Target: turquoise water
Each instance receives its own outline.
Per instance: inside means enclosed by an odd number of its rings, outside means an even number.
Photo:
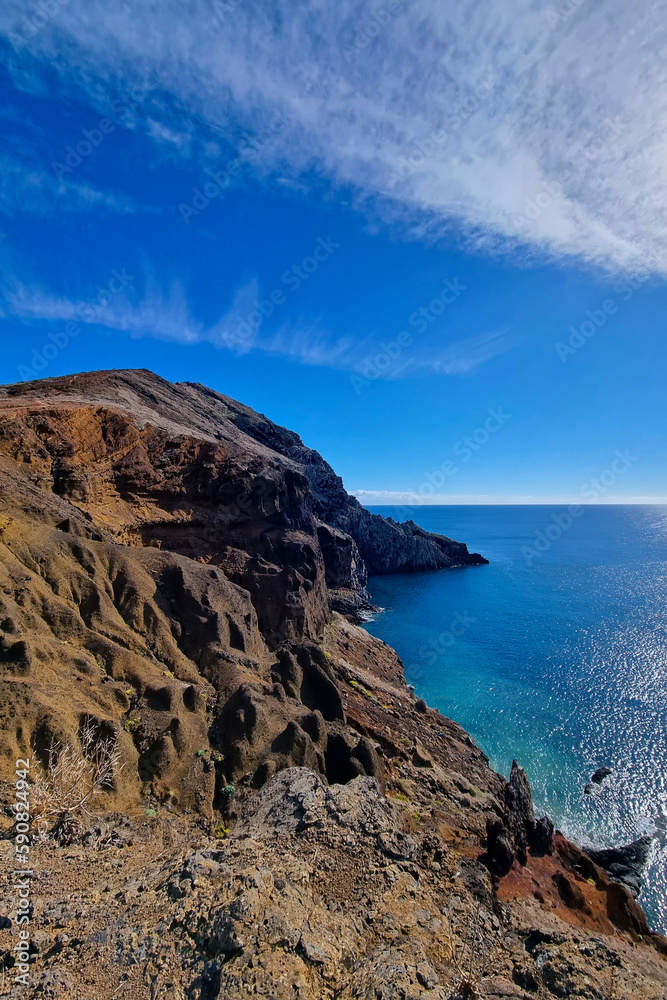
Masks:
[[[656,834],[641,901],[654,928],[667,931],[667,506],[585,506],[568,527],[564,506],[424,506],[415,508],[370,507],[373,511],[402,520],[411,517],[426,529],[463,541],[490,560],[490,565],[439,572],[372,577],[369,586],[373,601],[384,609],[367,628],[395,648],[404,660],[407,679],[429,703],[461,724],[489,756],[492,766],[507,776],[514,756],[527,769],[537,809],[546,811],[573,841],[607,847],[651,832]],[[612,766],[614,774],[591,796],[583,794],[584,785],[598,766]]]

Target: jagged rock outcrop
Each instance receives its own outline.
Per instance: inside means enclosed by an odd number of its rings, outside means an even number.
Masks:
[[[123,804],[140,790],[207,814],[217,805],[218,789],[247,775],[256,787],[289,764],[308,765],[335,780],[383,772],[373,748],[349,735],[334,668],[320,646],[332,608],[348,612],[363,603],[367,569],[350,526],[374,525],[377,553],[368,532],[354,530],[373,565],[396,569],[449,564],[448,546],[459,561],[469,560],[465,546],[371,517],[345,491],[330,467],[295,435],[240,404],[196,384],[172,385],[147,371],[92,373],[0,388],[0,528],[3,545],[0,644],[3,731],[0,750],[7,763],[35,744],[45,761],[49,745],[90,723],[120,732],[124,765],[116,792]],[[380,545],[382,531],[400,539]]]
[[[11,833],[10,786],[17,758],[29,757],[42,775],[53,745],[78,742],[91,725],[101,740],[117,737],[122,765],[95,804],[102,813],[82,832],[73,821],[54,838],[30,854],[39,879],[30,944],[39,996],[173,996],[183,1000],[257,994],[304,1000],[321,996],[369,998],[478,996],[482,998],[608,994],[587,991],[601,970],[623,966],[622,996],[661,1000],[667,980],[656,955],[667,951],[628,890],[534,814],[527,777],[515,762],[509,783],[493,771],[469,735],[407,689],[397,653],[334,609],[348,611],[363,601],[366,572],[475,563],[463,545],[367,514],[346,492],[327,464],[290,432],[202,386],[172,385],[146,372],[110,372],[0,388],[0,823],[6,837]],[[11,971],[16,911],[0,914],[0,970]],[[10,865],[0,866],[0,897],[11,899]]]
[[[368,573],[377,574],[425,570],[484,564],[488,561],[476,553],[469,553],[466,545],[422,529],[411,520],[401,523],[370,512],[363,507],[356,498],[347,493],[340,478],[318,452],[305,447],[298,435],[274,424],[261,416],[226,399],[230,407],[230,419],[247,434],[297,463],[310,483],[316,515],[327,524],[344,532],[354,539]],[[363,584],[363,574],[358,578]]]
[[[239,820],[227,836],[215,842],[175,813],[138,822],[116,814],[95,825],[84,843],[74,841],[64,851],[49,841],[39,851],[41,874],[31,930],[32,976],[35,996],[112,999],[122,993],[134,998],[167,996],[182,1000],[261,996],[285,1000],[408,998],[415,1000],[540,1000],[571,996],[602,1000],[663,1000],[667,986],[667,967],[654,948],[627,933],[613,933],[612,923],[584,925],[585,912],[560,901],[560,911],[527,900],[499,903],[487,871],[440,817],[425,830],[416,822],[405,832],[407,808],[399,797],[385,797],[374,778],[357,777],[345,785],[328,785],[308,768],[285,768],[239,807]],[[550,880],[576,908],[593,887],[564,866]],[[10,985],[13,910],[0,925],[0,961],[7,962]],[[9,865],[0,866],[1,899],[9,900]],[[426,786],[409,808],[424,811]],[[402,780],[412,782],[409,765]]]
[[[299,504],[306,478],[312,515],[331,530],[320,539],[328,586],[333,590],[346,589],[362,597],[367,573],[390,573],[486,563],[482,555],[469,553],[465,544],[425,531],[410,521],[400,524],[371,513],[344,490],[342,481],[318,452],[306,447],[299,436],[237,402],[196,383],[171,384],[144,370],[89,373],[0,388],[4,412],[11,413],[10,399],[25,413],[33,400],[42,411],[42,419],[32,429],[47,452],[53,435],[48,429],[49,405],[62,411],[70,403],[73,412],[91,404],[109,413],[101,413],[112,446],[106,456],[113,461],[119,445],[129,458],[113,462],[119,489],[134,495],[153,494],[166,485],[163,474],[186,475],[189,494],[215,500],[230,525],[242,535],[249,520],[261,514],[270,521],[279,509],[284,517],[297,516],[292,530],[300,531]],[[136,528],[144,543],[151,540],[186,546],[188,530],[197,548],[205,531],[211,548],[220,542],[219,524],[211,524],[210,510],[204,509],[179,526],[170,527],[175,537],[167,540],[154,520]],[[67,444],[60,444],[53,480],[55,492],[78,488],[76,452],[81,442],[70,436]],[[245,574],[247,579],[261,568],[255,563]],[[166,451],[165,460],[156,462],[156,452]],[[10,431],[13,443],[19,452],[21,444]],[[91,449],[85,449],[85,463],[92,457]],[[131,417],[132,430],[120,414]],[[31,452],[34,441],[22,441]],[[267,559],[266,544],[258,555]],[[287,496],[275,496],[282,488]],[[143,439],[135,441],[137,429]],[[233,468],[237,476],[226,476]]]
[[[548,816],[535,819],[530,786],[525,772],[514,759],[509,781],[505,789],[504,802],[505,808],[501,817],[490,817],[487,823],[488,861],[490,870],[496,875],[503,876],[510,871],[515,860],[521,865],[526,866],[528,848],[532,849],[533,853],[551,854],[554,849],[554,826]]]

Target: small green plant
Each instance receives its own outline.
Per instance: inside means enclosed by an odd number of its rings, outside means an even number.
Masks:
[[[223,799],[231,799],[236,792],[235,785],[231,784],[227,784],[220,789],[220,797]]]
[[[200,749],[196,751],[196,756],[200,758],[205,756],[205,749]]]
[[[229,833],[229,828],[223,824],[219,824],[214,831],[216,839],[220,840],[225,838]]]
[[[125,732],[132,733],[137,727],[140,724],[141,720],[139,717],[128,718],[123,727]]]
[[[125,691],[125,695],[129,698],[130,698],[134,697],[135,693],[134,689],[130,687],[130,688],[126,689]]]
[[[373,696],[371,692],[355,680],[349,680],[349,684],[361,693],[366,697],[372,700]]]
[[[144,814],[150,817],[155,817],[157,814],[156,809],[152,807],[148,807],[144,810]]]
[[[165,670],[162,675],[168,678],[173,678],[174,676],[173,672],[169,670]]]
[[[403,793],[399,792],[400,793],[395,793],[392,797],[402,802],[409,802],[409,797]]]

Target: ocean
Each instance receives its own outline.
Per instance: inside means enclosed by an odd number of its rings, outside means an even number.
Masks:
[[[424,528],[464,542],[491,561],[489,565],[445,571],[370,577],[371,600],[383,609],[366,628],[395,648],[405,663],[406,679],[427,702],[461,724],[490,758],[491,766],[508,777],[513,757],[527,770],[538,815],[545,811],[569,838],[582,845],[607,846],[627,842],[648,832],[656,834],[640,900],[654,929],[667,932],[667,507],[586,505],[574,519],[560,506],[422,506],[412,508],[370,507],[372,511],[401,520],[411,518]],[[603,765],[614,771],[590,796],[583,791],[593,772]]]

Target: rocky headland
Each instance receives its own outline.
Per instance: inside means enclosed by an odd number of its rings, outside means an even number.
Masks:
[[[633,893],[633,873],[647,849],[587,855],[534,814],[527,777],[516,762],[509,781],[494,772],[469,736],[407,689],[398,655],[355,623],[366,600],[367,574],[481,565],[486,561],[459,542],[371,514],[349,495],[329,465],[294,434],[242,405],[201,385],[168,383],[146,370],[90,373],[0,388],[0,771],[3,781],[3,904],[0,939],[6,996],[26,996],[25,987],[13,984],[16,905],[12,895],[12,784],[17,759],[30,757],[33,781],[48,789],[56,748],[83,746],[92,761],[96,745],[115,748],[114,767],[89,809],[34,822],[29,996],[154,998],[159,997],[395,998],[520,997],[666,998],[667,941],[651,931]]]

